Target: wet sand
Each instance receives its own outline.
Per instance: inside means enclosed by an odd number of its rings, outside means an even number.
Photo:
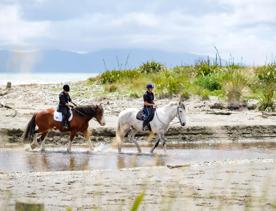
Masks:
[[[91,210],[95,209],[104,210],[130,210],[136,196],[144,191],[145,195],[141,207],[146,210],[185,210],[220,209],[241,210],[247,209],[254,210],[270,210],[275,209],[276,203],[276,159],[256,159],[252,160],[226,161],[205,162],[187,165],[181,168],[176,168],[172,169],[165,167],[145,167],[132,169],[110,170],[78,171],[26,173],[27,172],[9,173],[0,173],[1,188],[0,196],[2,207],[7,207],[12,211],[16,199],[21,198],[37,200],[44,202],[47,210],[63,210],[68,206],[77,210]]]

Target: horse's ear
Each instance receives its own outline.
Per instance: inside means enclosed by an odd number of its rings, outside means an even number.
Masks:
[[[180,103],[184,102],[185,98],[183,97],[185,96],[179,95],[179,103]]]

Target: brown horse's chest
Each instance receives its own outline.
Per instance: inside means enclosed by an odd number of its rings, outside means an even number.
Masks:
[[[89,125],[88,120],[84,120],[80,118],[73,118],[71,122],[70,123],[70,127],[76,129],[78,131],[83,131],[87,130]]]

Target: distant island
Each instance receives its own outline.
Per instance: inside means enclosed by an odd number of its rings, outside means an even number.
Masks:
[[[119,69],[130,69],[138,66],[148,61],[153,60],[161,63],[169,67],[180,65],[191,65],[202,58],[206,58],[206,56],[198,55],[190,53],[174,52],[167,52],[158,50],[138,49],[107,49],[94,52],[78,52],[58,50],[32,50],[28,51],[16,50],[0,50],[0,72],[5,73],[27,72],[44,73],[66,72],[99,73],[106,70]]]

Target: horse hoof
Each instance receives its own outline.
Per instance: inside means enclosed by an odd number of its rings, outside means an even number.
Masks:
[[[32,144],[30,145],[32,150],[38,147],[38,144]]]

